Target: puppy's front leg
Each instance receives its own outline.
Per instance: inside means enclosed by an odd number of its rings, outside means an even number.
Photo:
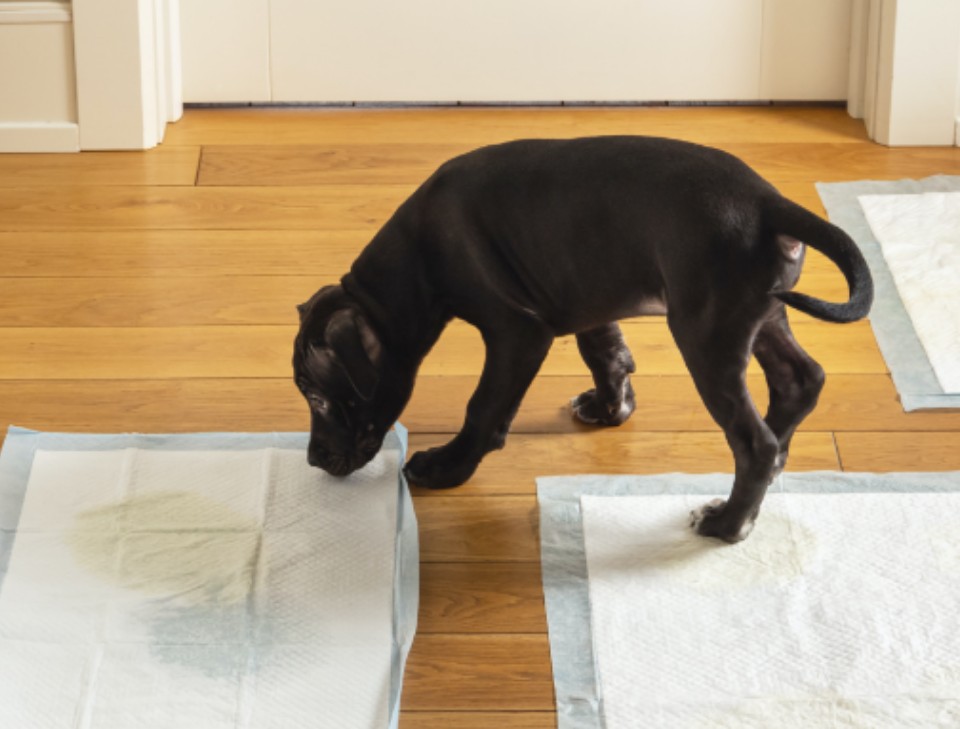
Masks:
[[[407,477],[414,484],[436,489],[456,487],[469,479],[486,453],[503,447],[509,428],[523,397],[545,358],[553,341],[553,335],[539,323],[524,318],[498,322],[497,329],[482,331],[486,349],[486,358],[479,384],[468,405],[464,425],[456,437],[445,445],[414,454],[404,469]]]

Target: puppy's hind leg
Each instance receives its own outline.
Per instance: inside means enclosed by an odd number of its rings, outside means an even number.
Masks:
[[[619,325],[613,323],[577,334],[578,348],[593,377],[595,387],[579,395],[571,401],[574,414],[581,421],[588,424],[619,425],[627,420],[635,408],[635,395],[628,376],[635,371],[635,365],[630,352],[625,343]]]
[[[765,374],[769,391],[769,405],[765,420],[778,439],[779,451],[776,463],[776,473],[782,471],[785,466],[792,437],[800,423],[814,409],[825,381],[824,369],[802,349],[793,336],[788,323],[785,311],[781,308],[777,314],[762,325],[754,343],[754,353]]]
[[[750,357],[755,326],[735,325],[728,319],[721,328],[707,323],[695,316],[682,319],[668,313],[668,323],[703,401],[713,418],[723,430],[734,456],[736,477],[728,501],[716,500],[692,514],[692,525],[700,535],[719,538],[732,543],[744,539],[751,530],[768,487],[772,480],[779,447],[776,435],[760,416],[746,387],[745,372]]]

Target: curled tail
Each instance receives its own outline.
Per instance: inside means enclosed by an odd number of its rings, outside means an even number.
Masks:
[[[768,230],[793,237],[819,251],[836,264],[846,279],[849,291],[848,301],[841,303],[828,302],[802,293],[790,291],[774,291],[770,293],[789,306],[823,320],[841,323],[853,322],[866,316],[872,305],[874,292],[872,278],[867,264],[857,245],[844,231],[785,198],[778,198],[767,203],[764,210],[764,218]]]

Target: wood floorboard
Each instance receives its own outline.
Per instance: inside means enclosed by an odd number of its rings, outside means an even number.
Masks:
[[[412,652],[405,673],[402,709],[409,711],[490,711],[495,710],[544,711],[553,709],[553,693],[548,642],[546,634],[526,635],[465,635],[461,634],[431,635],[421,634],[416,637],[416,650]]]
[[[0,379],[61,379],[66,369],[74,379],[125,379],[282,377],[289,374],[296,324],[287,325],[143,327],[20,327],[0,328],[0,338],[9,345],[0,351]],[[831,372],[847,374],[881,374],[887,372],[868,325],[862,321],[842,328],[800,323],[792,327],[800,343]],[[662,318],[651,318],[623,323],[624,338],[634,353],[639,375],[670,375],[687,373],[683,361]],[[478,375],[483,364],[482,343],[479,333],[469,326],[456,324],[449,327],[423,363],[420,375]],[[583,364],[573,337],[557,338],[540,372],[544,375],[582,374]],[[291,292],[291,300],[303,301],[303,293]],[[760,371],[755,361],[750,367],[751,372]]]
[[[307,428],[307,408],[289,377],[271,378],[144,380],[0,380],[0,422],[45,430],[124,432],[263,431],[299,431]],[[803,431],[933,432],[960,428],[957,413],[946,411],[904,412],[888,375],[830,375],[816,411],[802,424]],[[711,431],[717,428],[701,403],[689,375],[663,376],[633,376],[639,404],[634,416],[614,431],[624,433]],[[511,430],[515,434],[588,434],[597,430],[573,419],[568,400],[593,386],[590,377],[583,375],[537,377],[526,396]],[[466,403],[477,381],[476,376],[422,376],[401,419],[415,434],[452,434],[462,425]],[[748,385],[761,411],[766,405],[766,386],[761,374],[748,377]]]
[[[541,583],[540,565],[535,563],[492,562],[474,563],[460,562],[456,563],[424,563],[421,567],[420,619],[423,625],[419,633],[545,633],[547,628]]]
[[[838,432],[836,436],[839,456],[845,470],[856,472],[939,471],[960,471],[960,411],[954,411],[950,425],[951,431],[942,430],[915,432]]]
[[[0,232],[0,260],[4,261],[3,278],[101,278],[268,276],[316,276],[316,288],[326,282],[338,280],[371,238],[372,230],[158,230],[137,229],[126,231],[108,230],[47,232],[43,231]]]
[[[420,712],[403,710],[401,714],[401,726],[405,729],[490,729],[498,726],[504,729],[557,729],[556,717],[553,711],[525,711],[521,712],[503,711]]]
[[[321,230],[364,229],[374,233],[414,189],[415,185],[381,185],[377,186],[273,187],[145,187],[139,186],[49,187],[20,187],[5,190],[0,199],[0,231],[170,230]]]
[[[727,108],[573,109],[431,109],[373,110],[355,109],[333,110],[292,110],[196,109],[168,129],[165,145],[206,145],[406,143],[455,143],[476,146],[535,136],[566,137],[607,134],[639,134],[665,136],[712,145],[761,139],[784,143],[833,143],[868,144],[863,122],[850,118],[843,110],[823,108]]]
[[[446,160],[474,149],[475,144],[394,144],[259,145],[234,146],[220,145],[205,147],[197,184],[215,186],[248,186],[253,179],[259,185],[308,186],[335,184],[352,185],[413,184],[424,180]],[[774,184],[809,182],[811,166],[819,169],[818,181],[839,181],[866,176],[876,179],[894,179],[922,176],[934,165],[947,174],[960,174],[960,161],[950,148],[930,148],[890,149],[845,143],[827,143],[731,142],[716,146],[739,157]]]
[[[653,134],[715,145],[744,158],[791,198],[823,215],[815,182],[960,174],[960,148],[886,148],[867,142],[863,124],[835,107],[730,108],[398,109],[189,109],[158,149],[147,152],[0,156],[0,422],[41,429],[92,432],[301,431],[307,428],[307,408],[290,381],[291,344],[296,324],[295,305],[342,274],[399,203],[443,160],[475,147],[523,137],[568,137],[598,134]],[[568,400],[591,385],[572,338],[559,340],[521,407],[505,449],[489,455],[470,482],[447,493],[413,489],[421,539],[421,609],[403,697],[401,729],[543,729],[557,725],[540,573],[536,477],[550,474],[732,471],[732,458],[723,436],[702,406],[662,318],[626,321],[623,329],[637,361],[637,412],[620,429],[591,429],[572,419]],[[828,379],[819,404],[796,436],[787,469],[870,471],[960,470],[960,411],[904,413],[868,323],[837,327],[795,314],[790,317],[798,341],[826,368]],[[404,416],[414,451],[442,443],[458,430],[484,357],[477,332],[455,323],[427,358]],[[833,265],[811,250],[797,289],[832,301],[845,298],[846,286]],[[747,381],[760,410],[766,406],[766,386],[755,364]]]
[[[0,188],[4,188],[3,196],[12,188],[37,186],[42,187],[133,186],[194,186],[199,167],[200,146],[174,146],[164,145],[154,150],[143,152],[86,152],[82,154],[0,154]]]
[[[279,275],[251,274],[226,277],[222,275],[180,275],[56,277],[39,276],[0,278],[6,294],[0,301],[0,321],[15,327],[58,327],[199,326],[228,324],[245,325],[289,324],[296,321],[296,312],[290,300],[304,301],[322,286],[338,282],[341,274],[350,269],[348,260],[331,275]],[[826,270],[807,275],[798,289],[822,298],[840,300],[846,295],[846,284],[833,270]],[[811,321],[806,315],[794,311],[790,318],[795,321]],[[32,301],[32,307],[23,307],[22,301]]]
[[[359,229],[372,236],[416,188],[415,184],[394,185],[297,187],[153,187],[131,186],[77,187],[21,187],[6,189],[0,199],[0,231],[44,232],[109,230],[328,230]],[[812,183],[786,182],[777,186],[783,194],[803,206],[822,214],[822,204]]]
[[[469,482],[451,491],[416,490],[416,495],[423,502],[441,498],[455,500],[499,494],[534,494],[537,476],[581,474],[648,474],[668,472],[708,473],[733,471],[733,460],[723,434],[715,428],[704,431],[662,432],[626,432],[614,429],[595,430],[589,433],[564,433],[552,435],[516,433],[510,436],[506,449],[488,455]],[[789,467],[793,471],[834,470],[840,467],[832,433],[805,430],[797,433],[791,448]],[[411,441],[414,449],[442,444],[448,437],[424,435]],[[694,407],[703,408],[698,402]]]

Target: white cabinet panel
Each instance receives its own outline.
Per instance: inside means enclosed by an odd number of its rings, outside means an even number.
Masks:
[[[69,4],[50,2],[0,2],[0,152],[63,152],[79,150],[79,138],[72,25]]]
[[[188,102],[264,102],[271,100],[269,64],[270,60],[269,0],[183,0],[180,4],[182,36],[183,90],[184,100]],[[310,2],[300,1],[302,5],[309,6]]]
[[[764,0],[763,17],[763,51],[760,64],[761,72],[760,93],[762,98],[776,100],[843,100],[847,95],[851,29],[852,0]]]
[[[14,12],[0,14],[0,122],[8,123],[29,122],[76,122],[77,118],[72,26],[70,21],[48,22],[41,18],[37,21],[16,19]],[[13,22],[6,22],[6,15],[14,16]]]
[[[498,0],[353,0],[349,2],[272,0],[270,29],[273,101],[418,101],[751,100],[760,98],[760,70],[763,0]]]

